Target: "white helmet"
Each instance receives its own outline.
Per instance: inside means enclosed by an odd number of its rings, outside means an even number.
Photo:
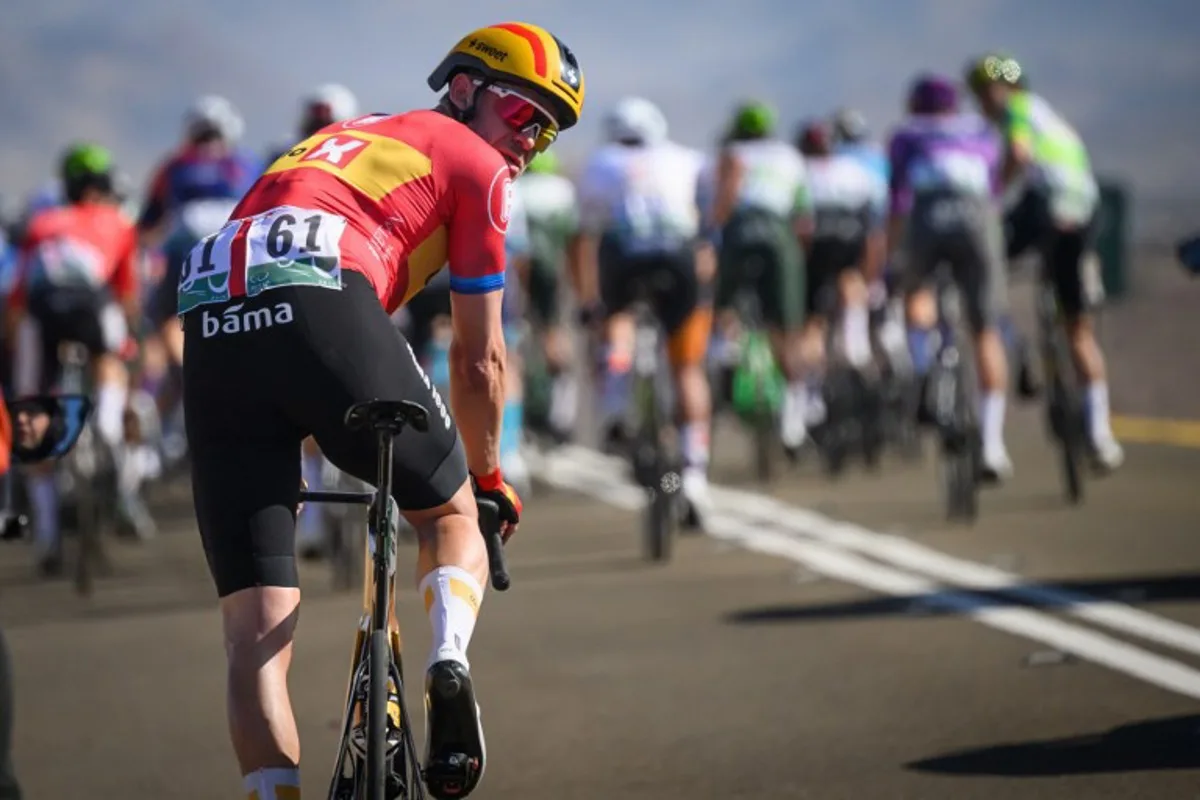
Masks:
[[[313,111],[315,106],[325,106],[332,121],[339,121],[349,119],[356,116],[358,112],[358,102],[352,91],[343,85],[335,83],[328,83],[317,87],[304,98],[303,107],[303,113],[306,118]]]
[[[658,144],[666,140],[668,132],[668,123],[662,112],[653,102],[641,97],[627,97],[620,100],[609,113],[605,121],[607,139],[612,142],[623,141],[639,142],[644,145]]]
[[[185,115],[185,125],[190,134],[214,130],[225,142],[234,143],[241,138],[244,128],[244,123],[241,116],[231,102],[223,97],[215,95],[204,95],[194,102]]]

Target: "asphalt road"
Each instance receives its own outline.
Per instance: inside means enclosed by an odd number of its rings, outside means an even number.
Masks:
[[[934,463],[888,463],[878,476],[855,471],[833,484],[805,464],[761,488],[750,483],[745,440],[731,422],[719,429],[714,470],[718,510],[709,535],[680,539],[672,564],[655,568],[640,561],[638,493],[625,482],[621,466],[582,448],[567,448],[539,462],[540,488],[527,502],[526,521],[509,548],[514,587],[506,594],[489,592],[471,651],[488,737],[489,767],[478,798],[817,798],[822,799],[1195,798],[1200,787],[1200,449],[1131,443],[1123,472],[1089,485],[1085,506],[1066,508],[1036,409],[1015,409],[1008,432],[1017,477],[984,495],[980,523],[970,528],[942,523]],[[88,602],[73,597],[67,584],[32,580],[27,548],[0,547],[0,619],[12,647],[17,684],[16,762],[29,799],[150,797],[186,800],[241,796],[225,728],[220,624],[195,530],[186,513],[166,518],[164,536],[147,547],[113,546],[114,573]],[[305,797],[320,797],[328,784],[358,599],[333,593],[324,567],[304,571],[305,596],[291,686],[304,744]],[[429,634],[414,591],[399,602],[410,665],[423,663]],[[413,709],[421,708],[415,681],[407,696]]]
[[[1200,775],[1200,645],[1199,451],[1133,445],[1124,472],[1091,486],[1084,508],[1063,507],[1052,460],[1032,410],[1017,412],[1010,438],[1018,477],[985,495],[980,524],[968,529],[939,522],[934,465],[889,464],[880,475],[851,474],[834,485],[804,465],[761,490],[739,479],[750,457],[732,423],[720,431],[714,477],[723,484],[712,536],[682,538],[672,564],[652,568],[640,562],[635,492],[622,480],[620,467],[589,451],[572,448],[547,457],[539,472],[557,486],[542,486],[510,551],[514,583],[508,594],[489,593],[472,651],[489,743],[489,769],[477,797],[632,798],[783,797],[806,798],[1194,798]],[[222,652],[217,618],[196,536],[183,515],[150,547],[114,547],[115,572],[90,602],[73,598],[66,584],[33,582],[23,548],[6,548],[0,561],[0,619],[11,641],[18,685],[16,761],[30,798],[94,797],[214,798],[238,796],[238,779],[224,730]],[[331,762],[357,601],[329,590],[327,573],[320,566],[304,572],[305,600],[291,687],[303,735],[305,792],[320,797]],[[400,600],[407,650],[419,664],[428,646],[426,625],[413,592]]]

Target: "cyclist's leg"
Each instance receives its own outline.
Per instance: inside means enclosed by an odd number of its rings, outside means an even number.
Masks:
[[[1093,454],[1099,465],[1107,469],[1114,469],[1123,462],[1123,452],[1111,429],[1108,385],[1105,358],[1096,338],[1090,306],[1083,280],[1083,271],[1090,238],[1086,229],[1056,230],[1046,239],[1044,268],[1049,270],[1065,317],[1073,355],[1085,396],[1088,420],[1088,433]]]
[[[433,634],[426,687],[459,687],[451,696],[432,691],[428,699],[429,761],[441,764],[456,752],[483,765],[483,742],[466,655],[487,581],[487,554],[468,477],[465,454],[445,402],[419,366],[411,348],[379,305],[371,286],[361,274],[346,271],[341,293],[320,289],[277,290],[295,306],[299,325],[292,326],[296,378],[284,383],[290,415],[302,429],[311,432],[331,462],[350,475],[370,483],[377,480],[377,445],[374,431],[348,431],[342,420],[350,404],[366,399],[417,401],[429,411],[429,431],[404,430],[395,440],[393,467],[393,497],[419,537],[416,579],[428,612]],[[469,791],[480,772],[464,777]]]
[[[191,450],[193,495],[198,525],[220,602],[227,662],[227,708],[230,736],[248,790],[271,798],[277,785],[299,789],[299,742],[287,684],[300,597],[295,551],[295,515],[300,483],[300,443],[305,432],[289,417],[287,401],[313,388],[305,384],[288,335],[302,323],[232,334],[212,330],[205,323],[220,316],[221,308],[213,305],[185,316],[184,400],[186,427]],[[268,292],[244,303],[248,309],[282,300],[281,292]]]
[[[812,398],[820,398],[809,364],[824,350],[809,352],[805,350],[805,324],[810,304],[815,296],[808,288],[815,282],[809,280],[805,257],[799,242],[788,224],[782,219],[764,220],[766,268],[760,278],[758,294],[776,361],[785,379],[786,387],[780,412],[780,431],[783,444],[790,449],[802,444],[809,422],[823,414],[823,406]]]
[[[712,258],[711,247],[704,243],[698,251],[691,248],[664,258],[662,267],[676,276],[674,291],[660,291],[655,299],[656,310],[669,336],[668,354],[678,395],[678,416],[680,423],[681,456],[683,461],[682,491],[702,523],[709,506],[707,471],[709,465],[712,398],[705,361],[712,324],[712,282],[704,276],[703,260]]]
[[[560,279],[557,260],[536,255],[530,257],[526,297],[531,320],[535,321],[548,376],[551,382],[548,415],[549,426],[555,434],[564,437],[568,437],[577,414],[576,389],[571,369],[572,352],[567,330],[562,323],[560,315]]]
[[[984,468],[995,477],[1002,477],[1011,472],[1012,467],[1004,441],[1004,426],[1008,379],[1007,353],[998,320],[1007,312],[1007,273],[1002,222],[998,211],[987,199],[969,203],[974,220],[967,229],[955,262],[956,279],[963,290],[968,320],[974,334],[980,389],[980,423]]]
[[[636,262],[628,257],[615,239],[607,235],[601,238],[599,254],[599,290],[606,317],[603,328],[600,352],[599,418],[604,445],[610,447],[618,444],[627,436],[623,424],[631,384],[635,337],[635,322],[628,309],[632,301],[631,284],[636,275]]]
[[[901,238],[897,248],[899,290],[904,297],[908,347],[917,379],[915,390],[917,394],[915,408],[918,423],[931,423],[932,419],[926,402],[928,383],[937,354],[938,305],[935,287],[930,280],[941,259],[937,240],[927,224],[915,216],[919,209],[914,208],[905,220],[900,234]]]

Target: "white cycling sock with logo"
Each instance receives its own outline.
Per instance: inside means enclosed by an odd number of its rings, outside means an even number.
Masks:
[[[289,768],[269,768],[261,769],[244,776],[243,787],[246,792],[246,800],[300,800],[300,772],[298,766]]]
[[[1093,442],[1110,440],[1115,438],[1111,429],[1108,388],[1106,383],[1102,381],[1095,381],[1088,385],[1086,392],[1086,397],[1091,438]]]
[[[983,396],[980,408],[980,424],[983,441],[983,449],[985,454],[997,456],[1006,452],[1003,435],[1004,429],[1006,399],[1004,392],[990,391]]]
[[[46,557],[56,550],[59,542],[59,509],[55,474],[36,474],[27,476],[27,489],[33,514],[32,522],[35,554],[40,558]]]
[[[476,622],[483,594],[483,588],[470,572],[456,566],[440,566],[428,573],[421,582],[419,587],[430,621],[432,632],[432,647],[427,667],[439,661],[452,660],[468,665],[466,653]]]

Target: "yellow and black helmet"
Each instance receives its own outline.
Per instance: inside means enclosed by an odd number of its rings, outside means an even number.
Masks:
[[[527,23],[509,22],[481,28],[467,35],[457,43],[428,78],[428,85],[435,91],[440,91],[457,71],[465,70],[481,73],[485,78],[531,88],[549,102],[561,129],[570,128],[578,122],[584,102],[585,86],[583,74],[573,53],[558,39],[541,27]]]

